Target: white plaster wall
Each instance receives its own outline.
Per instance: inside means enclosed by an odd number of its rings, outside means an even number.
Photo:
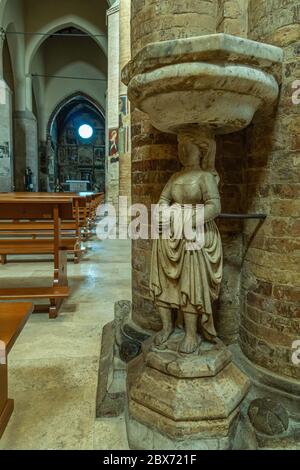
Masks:
[[[94,40],[87,38],[82,39],[76,38],[66,38],[62,39],[48,39],[39,50],[32,64],[31,73],[50,76],[96,78],[102,81],[47,78],[34,78],[35,87],[38,88],[40,112],[39,117],[41,130],[40,135],[41,140],[46,140],[46,131],[48,122],[52,113],[56,106],[69,96],[77,92],[85,93],[95,100],[105,110],[105,96],[107,85],[107,62],[106,57]]]
[[[23,35],[8,34],[7,36],[8,44],[12,61],[12,65],[13,69],[15,86],[15,108],[21,111],[26,110],[26,98],[25,75],[25,43]],[[25,25],[23,15],[23,4],[22,0],[9,0],[6,4],[2,19],[2,28],[9,33],[13,32],[24,31]]]
[[[106,21],[106,0],[89,0],[88,5],[86,1],[78,0],[53,0],[45,5],[45,2],[33,0],[24,0],[25,4],[25,23],[28,31],[35,31],[51,33],[68,26],[75,26],[90,34],[103,36],[95,38],[99,45],[106,54],[107,50]],[[30,69],[32,59],[37,50],[43,42],[44,38],[36,36],[28,36],[26,42],[26,72]]]
[[[43,29],[45,25],[58,20],[58,19],[70,17],[71,15],[76,16],[82,20],[80,21],[85,21],[87,25],[94,25],[97,29],[101,29],[105,34],[106,30],[106,18],[105,13],[107,9],[107,4],[106,0],[88,0],[88,2],[81,0],[52,0],[48,2],[33,0],[24,0],[24,11],[26,24],[28,31],[39,31]]]
[[[46,140],[46,131],[47,123],[45,120],[45,108],[46,82],[45,78],[41,77],[32,78],[32,86],[35,99],[37,106],[37,114],[39,134],[39,140]],[[35,56],[33,61],[32,68],[37,74],[41,75],[45,75],[46,71],[44,57],[41,47],[37,52]]]

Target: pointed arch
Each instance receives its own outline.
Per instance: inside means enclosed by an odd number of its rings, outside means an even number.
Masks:
[[[92,104],[103,117],[105,120],[105,113],[101,105],[93,98],[84,92],[80,91],[70,94],[69,95],[59,102],[55,107],[51,114],[47,124],[47,136],[51,135],[52,127],[55,120],[58,115],[62,109],[73,101],[75,101],[81,98],[85,99],[87,101]]]
[[[37,31],[37,33],[44,33],[48,35],[53,34],[62,29],[73,27],[78,29],[85,33],[93,39],[107,57],[107,39],[104,34],[104,32],[99,29],[93,24],[84,19],[74,15],[69,15],[65,17],[58,18],[44,26],[42,31]],[[35,35],[31,37],[26,49],[25,60],[25,70],[26,74],[29,74],[31,69],[31,65],[36,53],[48,36]]]

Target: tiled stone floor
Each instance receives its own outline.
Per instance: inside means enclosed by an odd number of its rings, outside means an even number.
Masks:
[[[123,418],[100,420],[95,420],[96,393],[102,329],[104,325],[113,319],[114,302],[122,299],[131,300],[131,266],[130,243],[126,241],[108,241],[102,242],[95,240],[87,243],[89,249],[80,265],[68,264],[69,282],[73,292],[64,305],[59,318],[55,320],[49,320],[47,315],[33,315],[20,336],[9,357],[9,381],[10,397],[15,399],[15,410],[6,432],[0,442],[0,450],[19,449],[47,449],[84,450],[96,449],[111,450],[128,448]],[[5,266],[0,266],[0,285],[11,287],[21,285],[51,285],[52,263],[50,259],[43,261],[34,261],[34,257],[28,257],[22,261],[14,259]]]

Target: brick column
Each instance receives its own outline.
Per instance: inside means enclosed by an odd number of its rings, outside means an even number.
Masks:
[[[300,339],[300,161],[300,105],[292,104],[293,82],[300,79],[300,60],[299,56],[300,44],[300,9],[298,0],[271,2],[267,0],[251,0],[249,14],[250,38],[283,47],[284,55],[283,82],[279,104],[275,119],[252,126],[248,132],[248,154],[246,174],[247,180],[247,204],[249,212],[266,212],[269,216],[261,228],[258,223],[253,221],[245,224],[245,258],[243,282],[245,297],[245,309],[241,323],[241,347],[246,356],[254,363],[264,368],[267,373],[274,373],[286,380],[300,378],[300,368],[292,363],[292,342]]]
[[[219,3],[217,32],[235,35],[247,38],[248,32],[248,6],[249,0],[220,0]]]
[[[152,0],[132,0],[132,54],[133,56],[146,45],[150,43],[209,34],[215,33],[217,28],[218,10],[218,0],[191,0],[187,1],[177,0],[166,0],[162,1]]]

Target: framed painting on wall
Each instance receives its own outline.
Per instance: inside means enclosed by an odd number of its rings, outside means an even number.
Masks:
[[[78,164],[78,147],[76,146],[59,146],[58,151],[58,155],[59,163],[61,166],[68,165]]]
[[[65,146],[59,146],[58,149],[58,159],[59,165],[63,166],[68,164],[68,157]]]
[[[74,145],[76,146],[72,145],[74,146],[68,146],[66,150],[67,151],[68,159],[68,164],[71,165],[78,164],[78,146]]]
[[[10,176],[11,172],[11,162],[9,152],[9,144],[10,143],[6,142],[4,144],[0,145],[0,176],[2,177],[6,177]]]
[[[115,129],[110,129],[109,132],[109,156],[114,156],[118,154],[118,130],[117,128]]]
[[[104,146],[100,146],[98,147],[94,147],[94,164],[97,169],[105,169],[105,148]]]
[[[77,133],[75,128],[74,127],[70,127],[66,129],[65,139],[67,144],[74,145],[78,144],[77,143]]]
[[[85,146],[79,146],[78,149],[78,153],[79,165],[82,166],[93,166],[94,155],[93,154],[93,148],[91,145],[87,145]]]
[[[98,191],[103,192],[105,191],[105,171],[99,170],[95,170],[94,173],[94,182],[96,186]]]
[[[70,174],[69,167],[65,166],[62,166],[59,168],[60,182],[65,182],[65,181],[70,179]]]
[[[95,144],[98,146],[105,146],[105,129],[98,129],[100,128],[96,129],[96,139]]]

